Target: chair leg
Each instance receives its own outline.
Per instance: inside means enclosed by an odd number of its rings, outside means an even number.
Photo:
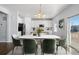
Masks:
[[[64,46],[64,48],[66,52],[67,55],[68,48]]]
[[[37,55],[37,52],[35,50],[35,55]]]
[[[44,53],[45,52],[41,51],[41,55],[44,55]]]
[[[37,48],[35,51],[35,55],[37,55]]]
[[[43,55],[44,55],[43,51],[42,54]]]
[[[58,45],[56,49],[56,54],[58,54]]]
[[[22,46],[22,53],[24,56],[24,50]]]
[[[19,46],[17,46],[16,48],[17,50]]]
[[[24,55],[24,51],[22,51],[23,56]]]
[[[64,48],[66,53],[67,55],[67,50],[68,49]]]
[[[43,51],[41,51],[41,55],[44,55]]]
[[[35,55],[39,54],[37,53],[38,45],[36,45]]]
[[[14,52],[14,48],[15,48],[14,46],[12,50],[12,56]]]

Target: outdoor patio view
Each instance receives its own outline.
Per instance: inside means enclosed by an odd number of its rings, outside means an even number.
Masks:
[[[72,54],[79,54],[79,16],[74,16],[76,17],[72,17],[70,20],[71,26],[71,42],[72,50]]]

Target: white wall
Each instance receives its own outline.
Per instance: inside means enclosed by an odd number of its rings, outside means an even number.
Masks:
[[[17,17],[17,23],[23,23],[23,19],[18,16]]]
[[[76,4],[72,5],[69,6],[65,9],[53,19],[53,27],[56,22],[57,26],[57,32],[55,33],[54,31],[53,34],[54,34],[62,36],[64,38],[66,38],[67,30],[68,29],[62,30],[64,29],[59,29],[58,25],[59,26],[58,24],[59,20],[73,15],[79,14],[79,4],[74,5]],[[67,23],[66,24],[67,19],[66,18],[65,22],[65,26]]]
[[[26,26],[26,35],[29,35],[31,33],[32,29],[32,22],[30,17],[25,17],[25,21],[24,22]]]
[[[44,27],[52,27],[52,20],[32,20],[32,27],[39,27],[40,24],[44,24]]]

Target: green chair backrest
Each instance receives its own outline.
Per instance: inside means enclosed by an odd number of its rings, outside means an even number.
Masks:
[[[62,40],[60,40],[59,43],[60,46],[64,46],[66,44],[66,40],[64,39]]]
[[[43,41],[43,53],[54,53],[55,49],[55,40],[51,39],[46,39],[44,40]]]
[[[23,49],[25,54],[35,53],[36,49],[36,44],[35,40],[31,39],[24,39],[23,42]]]
[[[21,44],[20,40],[17,40],[12,36],[13,45],[16,46],[21,46]]]

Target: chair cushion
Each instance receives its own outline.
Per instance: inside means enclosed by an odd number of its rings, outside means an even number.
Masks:
[[[36,50],[36,44],[35,40],[31,39],[24,39],[23,42],[23,49],[25,54],[34,53]]]
[[[55,47],[55,40],[51,39],[45,39],[43,42],[43,52],[46,53],[54,53]]]

